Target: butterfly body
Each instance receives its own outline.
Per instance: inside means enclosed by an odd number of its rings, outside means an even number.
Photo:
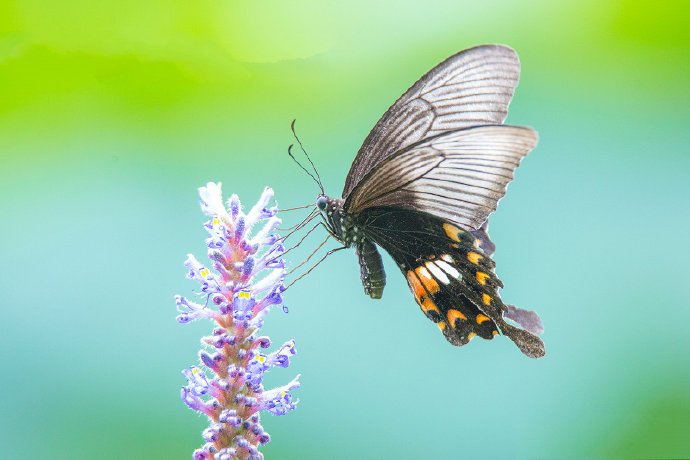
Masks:
[[[344,200],[331,198],[320,194],[317,198],[317,206],[324,215],[331,233],[344,247],[348,248],[354,245],[360,264],[361,279],[366,295],[379,300],[382,296],[386,278],[382,260],[374,242],[367,235],[361,221],[347,213],[344,208]]]
[[[499,334],[507,335],[527,357],[542,357],[545,353],[543,342],[535,335],[541,332],[541,323],[536,313],[504,304],[497,291],[504,286],[494,272],[495,264],[491,258],[494,248],[488,234],[488,217],[495,209],[521,160],[537,143],[536,133],[531,128],[503,125],[509,103],[518,80],[519,62],[513,49],[498,45],[485,45],[463,51],[447,59],[427,73],[390,107],[368,136],[355,159],[346,180],[342,199],[318,195],[316,203],[331,234],[346,247],[355,247],[365,293],[374,299],[382,297],[386,277],[378,247],[391,256],[403,274],[416,301],[425,316],[436,324],[450,344],[462,346],[476,336],[489,340]],[[506,319],[512,320],[525,329],[509,324]]]

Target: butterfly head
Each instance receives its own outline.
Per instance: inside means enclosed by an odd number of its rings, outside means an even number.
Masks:
[[[324,194],[320,194],[319,196],[318,194],[316,201],[316,205],[318,208],[322,213],[326,212],[328,205],[328,197]]]

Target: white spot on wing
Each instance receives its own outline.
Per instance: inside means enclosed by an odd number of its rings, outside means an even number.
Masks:
[[[432,279],[432,277],[428,270],[424,267],[423,266],[418,268],[418,272],[423,276],[428,279]]]
[[[444,271],[454,278],[458,279],[462,278],[459,272],[454,267],[447,263],[441,260],[437,261],[436,262],[436,266],[437,265]]]
[[[450,282],[449,278],[446,275],[434,262],[428,262],[425,264],[431,273],[437,278],[444,284],[449,284]]]

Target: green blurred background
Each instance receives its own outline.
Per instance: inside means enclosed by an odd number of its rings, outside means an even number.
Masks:
[[[504,300],[540,312],[546,328],[547,358],[528,360],[505,338],[454,349],[420,313],[396,268],[386,259],[390,279],[383,301],[374,302],[363,296],[354,255],[340,252],[285,295],[291,313],[273,312],[265,328],[277,343],[294,336],[299,353],[289,370],[273,370],[267,383],[279,385],[302,372],[299,409],[283,418],[264,417],[273,441],[264,449],[267,459],[588,458],[662,458],[690,456],[690,269],[688,265],[690,214],[690,7],[688,2],[602,1],[369,2],[271,1],[76,1],[6,1],[0,2],[0,235],[2,316],[0,320],[0,449],[2,458],[186,459],[199,444],[205,422],[180,403],[181,369],[195,362],[199,338],[211,324],[176,325],[173,294],[193,291],[182,263],[188,251],[204,257],[203,219],[195,190],[209,180],[223,181],[225,193],[237,192],[248,206],[270,184],[284,207],[311,203],[318,189],[285,155],[293,117],[332,195],[338,195],[357,148],[380,115],[415,80],[440,60],[463,48],[482,43],[507,43],[519,51],[523,75],[507,121],[536,127],[541,143],[523,164],[491,224]],[[318,243],[317,236],[304,246],[301,256]]]

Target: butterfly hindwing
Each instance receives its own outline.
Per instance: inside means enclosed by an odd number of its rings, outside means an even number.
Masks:
[[[431,258],[415,267],[408,266],[403,262],[400,269],[404,271],[409,286],[423,313],[438,326],[448,341],[454,345],[461,346],[466,344],[474,337],[478,335],[486,339],[492,339],[498,332],[494,322],[480,311],[468,298],[460,293],[453,287],[454,281],[444,285],[444,280],[457,273],[461,276],[458,271],[452,268],[452,260],[450,255],[444,253],[445,259],[436,260]],[[438,263],[440,261],[446,263],[445,267],[451,267],[448,271],[443,272]],[[443,273],[440,278],[433,274],[434,270],[438,275],[440,269]]]
[[[533,357],[543,356],[544,350],[542,341],[533,334],[506,323],[503,315],[508,309],[501,301],[498,291],[503,285],[494,272],[495,263],[480,247],[481,242],[471,233],[453,224],[424,213],[398,208],[382,207],[367,209],[357,216],[358,224],[366,236],[389,253],[402,271],[415,298],[425,316],[437,324],[448,341],[456,346],[464,345],[476,335],[491,340],[497,333],[503,333],[516,343],[523,353]]]
[[[495,244],[491,240],[488,233],[488,218],[480,228],[471,232],[473,236],[477,239],[477,243],[480,247],[484,253],[490,256],[495,252]]]

